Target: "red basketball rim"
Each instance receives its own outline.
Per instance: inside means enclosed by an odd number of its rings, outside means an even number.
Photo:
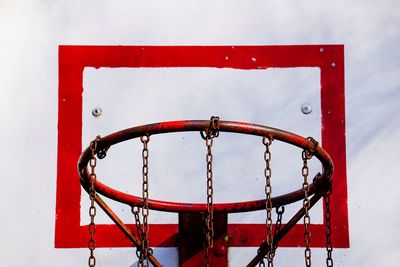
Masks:
[[[241,122],[223,121],[219,120],[217,125],[220,132],[228,132],[267,137],[287,143],[312,152],[315,157],[320,161],[323,167],[322,173],[315,176],[314,183],[310,184],[309,195],[326,189],[325,185],[330,185],[333,172],[333,162],[329,155],[321,146],[317,146],[310,140],[290,132],[271,127]],[[111,134],[100,139],[97,144],[96,153],[115,144],[145,135],[153,135],[173,132],[206,131],[210,124],[210,120],[188,120],[186,121],[177,121],[154,123],[130,128]],[[207,209],[207,204],[199,203],[184,203],[163,201],[159,200],[149,199],[148,204],[150,209],[169,212],[205,212]],[[143,202],[142,198],[119,191],[108,186],[102,183],[97,180],[95,186],[97,192],[113,200],[132,206],[142,206]],[[213,205],[214,212],[224,212],[229,213],[255,211],[265,209],[265,199],[251,201],[230,203],[217,203]],[[78,168],[81,179],[81,184],[87,192],[90,186],[90,177],[88,169],[88,163],[91,157],[91,151],[89,147],[82,153],[78,163]],[[304,199],[304,193],[303,188],[289,193],[272,198],[272,203],[273,207],[289,204]]]

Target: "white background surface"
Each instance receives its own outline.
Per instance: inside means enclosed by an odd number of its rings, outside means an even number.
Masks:
[[[400,239],[398,228],[400,221],[397,173],[400,131],[400,78],[399,29],[400,21],[398,1],[334,1],[321,1],[317,4],[313,1],[168,1],[38,1],[0,1],[0,118],[1,132],[0,176],[1,180],[0,195],[2,206],[0,214],[0,266],[84,266],[87,261],[87,249],[54,249],[54,232],[57,135],[58,45],[71,44],[112,45],[243,45],[300,44],[325,44],[336,43],[345,44],[347,159],[349,194],[350,249],[335,250],[335,266],[398,266],[400,262],[398,258]],[[129,266],[133,264],[132,249],[98,249],[99,266]],[[281,249],[275,261],[277,266],[303,266],[301,249]],[[246,249],[233,249],[231,266],[240,266]],[[162,259],[170,258],[172,252],[168,249],[155,251],[164,255]],[[318,256],[324,250],[313,250],[313,256]],[[172,267],[173,258],[165,263]],[[99,73],[85,74],[85,78]]]
[[[201,68],[146,68],[138,69],[116,68],[87,68],[84,73],[82,150],[87,147],[93,137],[99,134],[103,136],[110,133],[133,126],[161,121],[200,119],[209,119],[210,115],[217,114],[224,120],[243,121],[269,125],[321,140],[320,73],[319,68],[303,68],[256,70],[244,70]],[[158,135],[151,137],[151,198],[181,202],[204,202],[204,193],[205,159],[206,147],[199,134],[193,133]],[[213,150],[214,154],[215,190],[215,202],[237,202],[265,198],[263,172],[265,165],[263,158],[264,148],[261,138],[224,133],[215,143]],[[141,186],[134,186],[141,183],[141,154],[142,144],[137,140],[113,146],[106,160],[100,162],[98,168],[99,178],[107,184],[124,192],[141,195]],[[274,142],[273,151],[274,163],[273,168],[277,177],[274,184],[274,194],[279,195],[299,189],[301,184],[294,182],[293,177],[298,177],[302,164],[300,150],[279,142]],[[231,215],[229,222],[254,223],[265,223],[265,212]],[[177,222],[177,214],[162,213],[157,216],[151,216],[150,220],[156,223]],[[87,222],[88,201],[85,195],[82,202],[82,222]],[[322,223],[322,205],[317,205],[313,222]],[[308,115],[301,113],[301,106],[304,102],[313,107],[313,112]],[[103,114],[97,118],[92,115],[93,107],[101,107]],[[318,162],[313,160],[310,163],[310,173],[317,173]],[[299,206],[287,207],[287,214],[295,213]],[[132,221],[132,216],[128,212],[124,221]],[[167,215],[169,219],[160,219]]]

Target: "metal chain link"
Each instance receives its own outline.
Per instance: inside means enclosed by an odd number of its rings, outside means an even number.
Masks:
[[[135,223],[138,240],[142,240],[143,239],[143,235],[142,228],[140,220],[140,208],[135,206],[131,206],[131,211],[134,216]],[[136,247],[136,255],[139,261],[142,257],[142,254],[141,250],[142,250],[141,244]],[[138,263],[139,265],[139,262]]]
[[[303,165],[302,170],[302,175],[304,179],[302,187],[304,194],[303,207],[305,211],[304,220],[303,219],[305,229],[304,236],[305,245],[306,247],[304,253],[305,259],[305,263],[307,267],[311,267],[311,248],[310,250],[311,235],[309,227],[310,227],[311,221],[309,214],[310,205],[308,193],[309,193],[309,184],[307,180],[309,173],[308,160],[312,158],[314,151],[310,151],[305,149],[302,152]],[[315,144],[313,150],[315,150],[318,144],[312,137],[307,138]]]
[[[266,221],[266,231],[267,229],[266,242],[270,249],[266,255],[266,258],[268,262],[268,267],[273,267],[274,248],[273,233],[272,209],[272,195],[271,176],[272,172],[270,167],[271,155],[270,150],[270,146],[272,143],[272,139],[268,137],[263,137],[262,141],[265,147],[264,157],[265,165],[264,173],[265,181],[265,189],[266,201],[265,208],[267,216]]]
[[[324,197],[325,209],[325,224],[326,244],[327,257],[326,261],[327,267],[333,267],[333,262],[332,255],[333,247],[331,241],[331,235],[332,231],[331,230],[331,226],[330,222],[331,220],[330,201],[331,190],[330,189],[325,193]]]
[[[217,125],[219,118],[213,116],[210,120],[210,125],[204,137],[201,131],[201,134],[204,139],[205,137],[205,141],[207,149],[206,159],[207,167],[207,212],[205,216],[205,244],[204,248],[205,252],[205,265],[210,266],[209,249],[213,247],[214,230],[213,223],[213,170],[212,166],[213,162],[213,156],[212,152],[213,140],[214,138],[219,136],[219,133]]]
[[[140,208],[138,207],[132,206],[131,209],[133,216],[134,214],[135,223],[137,234],[140,240],[143,235],[142,228],[139,214],[140,212]]]
[[[280,230],[282,225],[282,220],[285,209],[286,208],[282,205],[283,206],[276,207],[277,219],[275,225],[274,235],[275,237]],[[267,250],[268,244],[265,242],[263,242],[257,252],[260,255],[262,255],[259,263],[259,267],[265,267],[264,257],[266,257],[260,253],[263,252],[261,251]],[[275,256],[276,250],[278,247],[278,243],[275,242],[274,245],[272,253],[273,258]]]
[[[282,223],[282,219],[285,209],[286,208],[282,205],[283,206],[276,207],[277,219],[275,225],[274,237],[275,236],[276,236],[279,231],[280,231]],[[278,246],[278,244],[276,243],[274,243],[273,254],[274,257],[275,255],[276,250]]]
[[[281,205],[283,206],[276,207],[277,218],[276,225],[274,233],[274,236],[276,236],[276,235],[279,231],[281,227],[282,223],[282,218],[285,211],[285,206]],[[276,250],[276,247],[275,248]]]
[[[136,212],[132,206],[132,210],[134,214],[139,237],[141,241],[141,246],[140,250],[136,252],[139,259],[138,262],[138,266],[145,267],[149,267],[149,257],[152,253],[152,251],[149,247],[149,242],[148,238],[149,230],[148,220],[149,214],[148,202],[149,198],[149,194],[148,189],[149,189],[148,162],[149,153],[148,148],[148,143],[150,140],[150,136],[146,135],[147,136],[141,136],[139,140],[143,143],[142,158],[143,162],[142,173],[143,180],[142,185],[142,190],[143,206],[141,209],[143,224],[140,223],[139,212],[139,207]]]
[[[309,170],[307,162],[308,159],[306,150],[303,150],[302,155],[303,160],[302,175],[304,179],[302,187],[304,194],[303,207],[305,211],[304,219],[303,219],[305,230],[304,235],[304,239],[306,247],[304,253],[305,259],[305,263],[307,267],[311,267],[311,253],[310,246],[311,234],[309,228],[310,223],[310,219],[309,212],[310,204],[308,196],[309,188],[309,184],[307,180],[308,174],[309,174]]]
[[[90,251],[90,255],[88,261],[88,266],[92,267],[96,267],[96,259],[94,255],[94,251],[96,248],[95,234],[96,230],[95,218],[96,214],[96,209],[95,205],[96,193],[95,185],[97,180],[97,177],[95,172],[96,164],[97,164],[96,159],[96,155],[97,143],[100,139],[100,136],[98,136],[90,143],[91,157],[89,163],[91,169],[90,172],[90,186],[89,193],[90,205],[89,209],[90,223],[88,227],[90,235],[90,239],[88,243],[88,247]]]
[[[213,239],[214,235],[213,222],[213,178],[212,163],[213,159],[212,150],[213,140],[213,136],[209,136],[207,135],[206,139],[207,153],[206,157],[207,167],[207,203],[206,226],[206,241],[205,248],[206,256],[205,254],[206,260],[206,265],[209,266],[209,248],[213,248]]]

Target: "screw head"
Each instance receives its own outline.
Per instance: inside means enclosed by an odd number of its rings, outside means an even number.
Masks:
[[[305,103],[301,106],[301,110],[303,114],[310,114],[312,112],[312,108],[310,104],[306,103]]]
[[[95,107],[94,109],[93,107],[92,114],[93,116],[97,118],[97,117],[101,116],[102,112],[102,109],[99,107]]]
[[[332,64],[331,62],[331,67],[335,67],[336,65],[334,61]]]

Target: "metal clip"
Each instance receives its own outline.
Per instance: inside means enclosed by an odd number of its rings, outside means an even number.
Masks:
[[[108,147],[103,148],[98,151],[97,153],[97,157],[100,159],[104,159],[106,157],[108,149],[109,149],[109,145]]]
[[[306,148],[303,152],[303,159],[308,159],[308,160],[312,158],[314,154],[317,149],[318,145],[319,145],[317,141],[311,137],[308,137],[307,140],[311,141],[313,144],[313,148],[310,150],[306,150]]]
[[[219,136],[219,132],[218,125],[217,125],[220,118],[216,116],[212,116],[210,119],[210,124],[206,131],[201,131],[200,133],[201,137],[205,140],[206,140],[208,136],[208,138],[215,138]]]

